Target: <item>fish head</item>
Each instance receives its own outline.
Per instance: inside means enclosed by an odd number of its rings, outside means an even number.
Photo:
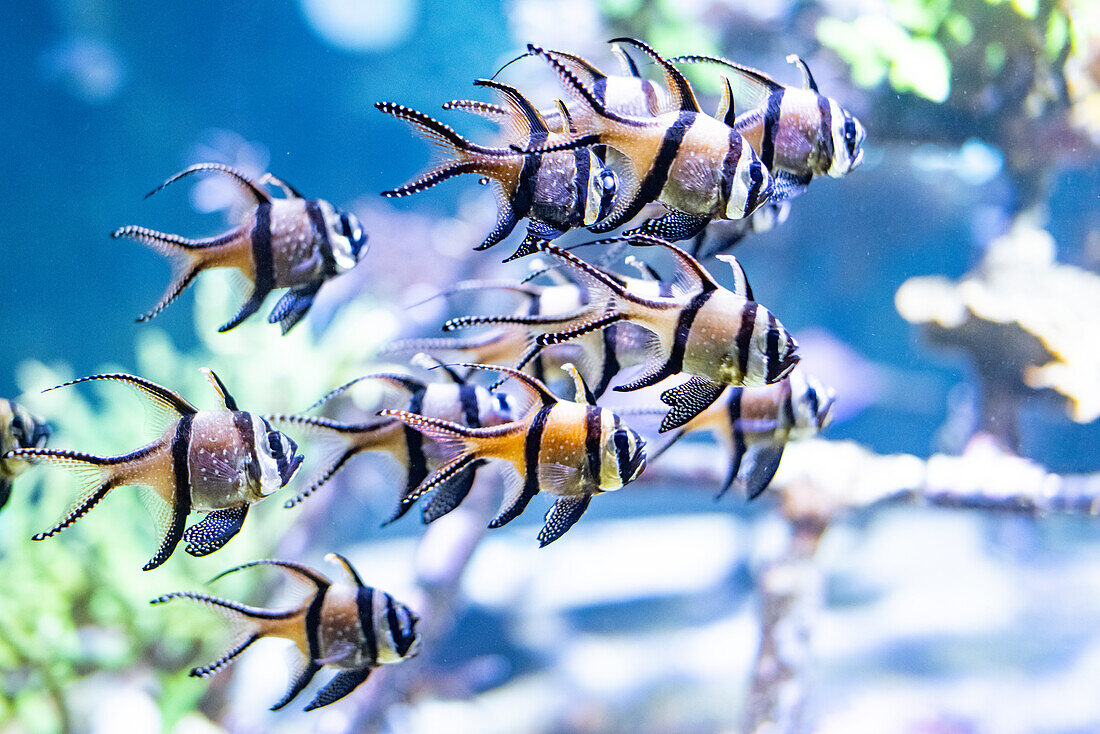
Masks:
[[[740,155],[728,183],[729,191],[727,196],[724,215],[726,219],[733,220],[743,219],[749,216],[758,208],[770,199],[774,186],[772,176],[756,152],[748,142],[742,138]]]
[[[790,381],[795,427],[808,435],[812,435],[823,429],[831,420],[831,410],[836,398],[835,391],[814,376],[806,374],[802,369],[791,372]]]
[[[618,186],[618,177],[614,171],[603,163],[590,149],[585,151],[589,158],[587,189],[583,222],[584,226],[591,226],[604,219],[609,215],[614,204]]]
[[[22,406],[13,402],[9,402],[11,413],[9,426],[16,448],[44,448],[51,433],[51,428],[46,422],[34,416]]]
[[[325,224],[328,243],[336,266],[337,274],[346,272],[354,267],[366,254],[368,250],[367,242],[368,238],[356,214],[336,209],[331,203],[324,200],[317,200]]]
[[[827,173],[832,177],[842,177],[859,166],[863,159],[863,144],[866,137],[866,132],[860,121],[834,101],[830,99],[829,103],[831,115],[831,131],[833,154]]]
[[[752,330],[746,342],[740,332],[730,345],[725,358],[725,364],[738,365],[731,372],[729,384],[748,386],[761,386],[777,383],[787,376],[799,361],[800,357],[797,353],[798,343],[773,314],[761,304],[750,302],[745,306],[748,313],[755,308]],[[743,311],[741,326],[747,330],[746,315]],[[747,356],[741,352],[746,346],[748,351]]]
[[[396,624],[391,624],[391,632],[395,651],[399,658],[415,657],[418,653],[420,645],[420,637],[416,629],[420,619],[418,615],[404,604],[395,600],[393,604],[394,610],[394,620]]]
[[[600,491],[611,491],[623,487],[636,479],[646,467],[646,441],[635,430],[624,424],[619,416],[606,409],[603,420],[605,439],[602,449]]]
[[[297,453],[297,443],[284,433],[273,428],[265,418],[254,414],[249,414],[253,424],[254,458],[249,464],[248,469],[250,482],[258,498],[265,498],[290,482],[305,457]]]

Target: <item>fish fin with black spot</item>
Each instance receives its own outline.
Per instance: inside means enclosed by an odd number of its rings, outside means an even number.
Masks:
[[[704,229],[711,220],[711,216],[703,215],[693,215],[677,210],[670,210],[664,215],[658,218],[647,219],[642,225],[635,229],[624,232],[624,236],[639,234],[650,235],[669,242],[691,239]]]
[[[280,324],[282,335],[286,335],[309,311],[322,284],[321,281],[313,284],[290,290],[282,296],[268,317],[268,322],[274,324]]]
[[[772,173],[773,187],[769,202],[773,204],[779,204],[797,197],[805,192],[813,178],[813,173],[807,173],[801,176],[781,169],[777,169]]]
[[[452,480],[439,487],[424,505],[421,512],[423,524],[428,524],[456,509],[467,496],[472,489],[476,476],[477,469],[485,464],[485,460],[477,460],[455,475]]]

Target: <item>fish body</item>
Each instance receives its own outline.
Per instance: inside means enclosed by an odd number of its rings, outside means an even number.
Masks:
[[[17,458],[5,458],[7,453],[16,449],[43,448],[46,444],[50,435],[50,428],[43,420],[36,417],[20,404],[11,400],[0,398],[0,510],[9,500],[13,480],[29,466],[27,462]]]
[[[796,369],[780,382],[763,387],[728,387],[712,405],[679,428],[668,443],[655,455],[654,459],[686,434],[707,430],[726,448],[731,458],[730,470],[726,481],[718,494],[719,498],[736,483],[744,488],[749,499],[759,496],[769,485],[777,469],[786,443],[814,436],[828,424],[836,393],[814,377]]]
[[[137,321],[150,320],[176,299],[201,271],[216,268],[230,268],[239,271],[252,285],[252,291],[236,316],[218,329],[222,332],[232,329],[258,310],[269,293],[280,288],[290,289],[278,302],[269,316],[269,323],[280,323],[284,335],[305,316],[319,290],[326,281],[351,269],[365,256],[367,237],[354,214],[340,211],[324,199],[307,199],[293,188],[268,174],[264,179],[280,187],[286,193],[286,198],[273,198],[258,184],[234,169],[218,164],[207,163],[194,165],[175,175],[152,193],[186,176],[205,171],[219,172],[232,177],[253,200],[253,206],[245,213],[239,226],[219,236],[198,240],[190,239],[137,226],[125,226],[112,233],[113,238],[129,238],[150,246],[173,260],[174,277],[161,301]]]
[[[134,388],[153,404],[155,410],[169,419],[161,438],[124,455],[104,457],[69,450],[37,448],[15,449],[4,457],[55,464],[80,473],[84,481],[82,493],[66,516],[49,531],[35,535],[35,541],[51,537],[78,521],[112,490],[121,486],[147,486],[159,500],[153,513],[162,539],[157,553],[143,568],[148,571],[166,562],[181,540],[187,541],[187,553],[201,557],[219,549],[240,530],[249,507],[287,484],[302,462],[295,443],[258,414],[240,410],[213,371],[206,371],[224,401],[223,410],[198,410],[176,393],[136,376],[121,374],[96,375],[75,380],[58,387],[96,380],[120,382]],[[191,511],[207,512],[206,518],[185,530],[186,518]]]
[[[731,80],[727,79],[727,87],[741,106],[741,111],[731,121],[732,126],[748,140],[776,181],[771,200],[774,204],[788,200],[802,193],[814,176],[843,177],[862,164],[866,132],[859,120],[835,100],[821,94],[805,62],[793,53],[787,60],[799,66],[803,76],[803,87],[782,84],[760,71],[717,57],[701,55],[674,57],[673,62],[698,63],[714,63],[734,72]],[[728,115],[734,116],[731,104]]]
[[[454,176],[470,173],[486,177],[493,182],[499,205],[497,225],[477,249],[486,249],[506,238],[523,218],[529,220],[528,237],[551,239],[573,228],[595,224],[610,212],[618,184],[617,176],[592,151],[580,149],[545,155],[520,153],[507,147],[497,148],[475,144],[459,135],[450,127],[421,112],[389,101],[375,104],[380,111],[408,122],[419,133],[440,147],[445,159],[404,186],[382,193],[388,197],[402,197],[425,190]],[[526,98],[513,87],[489,80],[477,80],[477,84],[495,89],[504,97],[508,142],[526,145],[538,145],[555,141],[561,136],[550,131],[542,117]],[[444,106],[448,109],[485,110],[488,106],[465,101],[456,101]],[[524,244],[516,254],[526,254]]]
[[[769,171],[742,135],[727,124],[702,112],[684,75],[649,47],[632,39],[618,39],[634,44],[664,67],[675,109],[652,117],[633,117],[611,112],[573,72],[558,53],[529,45],[529,53],[544,57],[569,93],[593,110],[585,125],[563,142],[528,147],[527,151],[547,153],[578,146],[605,145],[619,152],[623,160],[611,164],[620,172],[621,190],[609,216],[591,229],[597,232],[610,231],[636,216],[647,203],[659,201],[671,210],[659,219],[647,220],[638,231],[672,241],[695,237],[712,219],[743,219],[769,199],[772,184]]]
[[[298,606],[287,610],[268,610],[194,592],[173,592],[153,600],[151,604],[162,604],[175,599],[186,599],[217,610],[237,630],[238,637],[231,649],[209,665],[191,669],[192,677],[207,678],[228,664],[259,638],[276,637],[293,641],[297,653],[291,686],[283,698],[272,707],[274,711],[289,704],[324,666],[340,671],[314,698],[305,710],[312,710],[338,701],[364,682],[375,668],[407,659],[418,652],[420,641],[416,628],[420,618],[411,610],[386,592],[365,585],[347,559],[335,553],[325,557],[343,566],[352,583],[335,583],[311,568],[287,561],[263,560],[244,564],[223,572],[216,579],[244,568],[262,565],[276,566],[313,587],[314,592]]]
[[[474,461],[498,460],[510,466],[503,505],[490,527],[499,527],[519,516],[535,495],[542,491],[557,498],[538,537],[542,547],[559,538],[580,518],[593,496],[621,488],[638,477],[645,465],[645,441],[610,410],[593,405],[589,390],[575,369],[571,370],[577,385],[576,401],[559,400],[538,380],[512,369],[468,364],[470,368],[494,370],[516,378],[534,397],[533,405],[522,418],[492,428],[470,429],[455,423],[422,417],[405,411],[383,410],[382,415],[393,417],[440,443],[447,460],[401,501],[404,507],[430,491],[445,492],[455,476]]]
[[[389,454],[401,468],[404,479],[403,495],[415,489],[439,461],[439,450],[419,433],[393,418],[377,418],[366,422],[350,423],[299,415],[278,415],[270,417],[274,422],[302,429],[320,444],[320,459],[311,473],[301,482],[302,490],[285,505],[291,508],[319,489],[354,457],[365,452],[384,452]],[[385,374],[369,375],[350,382],[324,396],[317,404],[323,403],[364,379],[380,381],[402,393],[397,407],[410,413],[453,422],[470,427],[492,426],[511,421],[515,409],[507,395],[491,393],[481,386],[468,383],[448,368],[443,369],[453,380],[448,383],[424,383],[409,376]],[[477,466],[471,466],[451,485],[449,493],[424,506],[422,515],[425,522],[430,522],[452,510],[464,499],[472,488]],[[411,505],[403,505],[400,511],[386,521],[391,522],[404,515]]]
[[[723,287],[689,254],[665,241],[640,234],[616,239],[638,245],[663,247],[679,261],[683,277],[673,286],[672,297],[643,297],[629,291],[622,282],[557,246],[545,242],[538,247],[571,268],[589,289],[588,307],[579,314],[556,317],[492,316],[461,317],[447,322],[445,330],[486,323],[519,323],[543,330],[535,341],[535,350],[573,340],[623,322],[644,328],[648,335],[644,348],[649,358],[644,376],[613,389],[626,392],[646,387],[684,371],[693,378],[670,393],[673,407],[661,427],[662,432],[681,426],[716,400],[725,386],[760,386],[780,381],[798,363],[797,343],[771,312],[754,300],[746,278],[736,259],[728,255],[720,256],[732,266],[735,276],[734,291]]]

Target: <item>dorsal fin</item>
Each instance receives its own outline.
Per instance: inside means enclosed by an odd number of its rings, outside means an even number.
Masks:
[[[325,561],[332,563],[337,563],[342,566],[349,577],[358,587],[363,588],[365,585],[355,569],[347,558],[338,553],[332,552],[325,555]]]
[[[730,127],[734,126],[736,119],[736,115],[733,91],[729,78],[723,74],[722,79],[724,84],[722,98],[717,109],[715,117],[723,122]]]
[[[617,43],[612,43],[612,51],[618,60],[625,74],[635,78],[642,78],[637,66],[634,61],[629,55],[624,48]]]
[[[607,75],[600,70],[587,60],[575,54],[559,51],[552,51],[555,55],[572,63],[575,67],[572,72],[579,77],[583,75],[587,77],[581,79],[582,83],[589,85],[593,85],[599,80],[607,79]]]
[[[703,292],[713,291],[720,287],[707,270],[696,259],[680,248],[662,239],[648,235],[637,233],[624,238],[629,244],[637,246],[658,246],[663,247],[669,251],[681,266],[679,270],[687,280],[686,290],[699,290]]]
[[[244,191],[253,197],[257,204],[262,203],[272,203],[269,195],[261,189],[259,185],[240,171],[228,165],[217,163],[201,163],[193,165],[174,175],[146,195],[145,198],[149,198],[169,185],[183,178],[196,173],[210,171],[226,174],[235,180]]]
[[[592,88],[579,79],[576,73],[562,63],[561,58],[576,59],[568,54],[556,51],[544,49],[533,44],[528,44],[528,54],[542,56],[550,65],[552,69],[558,77],[561,84],[576,97],[586,103],[599,115],[607,119],[624,124],[633,126],[646,125],[651,123],[626,118],[608,109],[602,101],[598,99]]]
[[[280,179],[269,172],[262,177],[260,183],[273,185],[281,189],[288,198],[304,199],[303,194],[295,187],[287,182]]]
[[[623,43],[630,44],[642,51],[660,65],[664,71],[667,84],[675,106],[682,111],[700,112],[701,110],[690,83],[679,70],[647,44],[637,39],[624,37],[612,39],[611,43]]]
[[[456,363],[452,366],[468,367],[472,369],[497,372],[514,378],[545,406],[553,405],[560,400],[551,392],[547,386],[538,379],[517,370],[506,367],[473,363]]]
[[[575,390],[574,402],[590,405],[596,405],[596,398],[586,383],[579,371],[573,363],[569,362],[562,365],[562,369],[568,373],[573,379]]]
[[[508,110],[501,105],[475,100],[452,100],[442,104],[442,109],[446,111],[455,110],[463,111],[478,115],[497,124],[503,124],[507,122]]]
[[[783,85],[768,75],[755,69],[738,64],[721,57],[701,54],[689,54],[675,57],[669,60],[673,63],[711,63],[726,67],[736,73],[736,97],[740,104],[742,110],[749,110],[758,108],[765,104],[769,95],[773,92],[783,89]]]
[[[734,274],[734,286],[731,290],[737,295],[741,296],[751,301],[755,300],[745,272],[738,260],[731,254],[715,255],[716,259],[729,263]]]
[[[400,389],[407,391],[410,395],[426,388],[424,383],[409,376],[391,373],[375,373],[358,377],[330,391],[320,398],[307,408],[305,412],[312,410],[344,392],[359,382],[370,379],[380,380]]]
[[[802,73],[803,79],[803,87],[819,94],[818,87],[806,62],[797,55],[792,53],[785,58],[787,62],[797,65]]]
[[[199,411],[179,394],[143,378],[123,373],[108,373],[75,379],[47,389],[42,392],[46,392],[85,382],[101,380],[121,382],[137,389],[142,396],[151,399],[159,409],[173,412],[178,415],[193,415]]]
[[[509,123],[512,128],[511,142],[518,140],[526,140],[535,135],[541,136],[550,133],[545,120],[529,101],[514,87],[493,80],[479,79],[474,81],[474,85],[491,88],[501,94],[511,112],[509,116]]]
[[[241,564],[226,570],[213,577],[208,583],[212,583],[230,574],[246,568],[262,565],[269,565],[278,567],[290,572],[305,581],[315,586],[319,591],[331,586],[331,580],[308,566],[293,562],[273,559],[262,559]]]
[[[435,356],[424,352],[420,352],[412,356],[410,361],[429,370],[439,370],[443,372],[453,384],[461,386],[466,384],[466,380],[455,371],[450,364],[445,363]]]
[[[222,381],[212,369],[204,367],[199,369],[207,378],[221,397],[225,409],[231,411],[239,411],[238,405]]]
[[[576,133],[577,131],[567,107],[564,102],[560,98],[555,101],[563,121],[562,133]]]

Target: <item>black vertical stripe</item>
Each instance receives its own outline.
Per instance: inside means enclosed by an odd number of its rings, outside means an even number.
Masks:
[[[769,96],[764,117],[764,127],[762,137],[760,156],[762,162],[769,170],[773,167],[775,150],[775,141],[782,113],[782,101],[785,90],[781,88],[772,92]]]
[[[674,341],[666,367],[670,375],[683,371],[683,361],[694,320],[699,312],[716,290],[706,290],[694,296],[690,302],[681,311],[674,336]]]
[[[590,162],[589,149],[581,147],[574,150],[574,163],[575,169],[574,182],[576,193],[573,222],[570,224],[583,224],[585,217],[589,192]]]
[[[658,199],[668,179],[672,165],[675,160],[683,140],[696,118],[697,113],[690,111],[681,111],[676,120],[666,131],[656,156],[642,182],[632,205],[617,218],[623,221],[633,218],[645,205]]]
[[[369,664],[374,665],[378,663],[378,645],[374,620],[374,589],[366,586],[360,586],[358,590],[357,599],[358,615],[362,639],[366,646]]]
[[[423,449],[423,438],[422,434],[406,425],[404,429],[408,466],[408,474],[406,484],[408,488],[418,487],[428,475],[427,459]],[[418,415],[422,414],[425,390],[421,389],[413,393],[409,403],[408,411]]]
[[[238,440],[242,448],[246,448],[249,452],[250,461],[248,471],[255,481],[259,482],[261,475],[254,434],[251,414],[244,411],[233,411],[232,415],[234,424],[238,435]]]
[[[735,130],[731,129],[728,138],[727,152],[723,160],[721,174],[721,185],[722,199],[725,203],[723,210],[728,203],[732,194],[733,184],[737,175],[737,166],[740,160],[744,139],[742,135]]]
[[[415,635],[410,632],[409,636],[405,635],[402,630],[398,615],[395,601],[391,595],[387,593],[385,594],[387,613],[387,623],[391,638],[394,643],[394,648],[400,657],[404,657],[410,648],[414,639]]]
[[[326,657],[320,647],[320,629],[324,600],[329,587],[326,585],[318,590],[307,609],[304,622],[310,661],[315,661]]]
[[[822,163],[822,170],[827,170],[831,165],[835,154],[832,136],[831,119],[831,111],[827,97],[817,95],[817,104],[820,117],[820,121],[819,134],[821,139],[820,143],[824,160]]]
[[[730,424],[731,436],[733,440],[733,454],[730,475],[730,481],[735,478],[739,470],[742,459],[746,450],[746,445],[743,428],[741,428],[742,402],[744,388],[736,387],[731,388],[732,392],[728,408],[728,415]]]
[[[621,484],[625,485],[631,478],[628,474],[628,470],[631,464],[630,447],[629,435],[626,430],[616,430],[614,436],[615,451],[617,466],[617,471]]]
[[[323,262],[323,276],[328,277],[335,277],[338,273],[331,242],[329,238],[328,229],[319,205],[316,200],[306,200],[306,211],[314,231],[314,241],[317,245]]]
[[[747,374],[751,342],[754,329],[757,310],[757,304],[753,301],[746,301],[742,308],[739,330],[735,338],[740,373],[742,378]]]
[[[750,186],[746,196],[746,200],[744,208],[744,213],[746,217],[756,210],[759,205],[760,190],[762,186],[764,176],[762,163],[754,160],[750,165]]]
[[[543,433],[550,414],[555,406],[551,405],[540,409],[535,416],[525,438],[524,455],[524,467],[525,471],[524,482],[524,494],[530,497],[539,492],[538,475],[539,457]]]
[[[465,422],[468,427],[480,427],[480,420],[477,388],[472,385],[459,385],[459,397]]]
[[[251,246],[255,273],[254,284],[256,293],[266,293],[275,288],[276,284],[272,247],[271,226],[271,203],[263,202],[258,204],[255,216],[255,223],[251,236]]]
[[[530,211],[534,200],[542,158],[542,154],[529,154],[524,157],[523,165],[519,175],[516,188],[512,195],[510,204],[513,216],[517,220],[526,217]],[[535,133],[530,136],[528,146],[536,146],[542,144],[549,136],[545,133]]]
[[[615,340],[620,326],[616,324],[602,330],[603,356],[603,364],[600,379],[594,392],[597,397],[601,396],[607,389],[615,376],[620,371],[621,367],[617,357]]]
[[[765,367],[766,381],[769,383],[774,382],[780,366],[779,343],[779,331],[776,320],[773,313],[769,312],[768,317],[768,327],[765,357]]]
[[[593,485],[599,489],[601,475],[602,433],[602,409],[594,406],[587,406],[586,410],[585,423],[585,449],[588,469]]]
[[[173,468],[174,487],[172,509],[172,519],[155,557],[145,566],[146,570],[160,566],[170,556],[182,538],[186,521],[192,506],[189,456],[192,433],[193,415],[182,415],[178,421],[171,448]]]
[[[784,416],[787,422],[787,427],[793,427],[796,421],[793,403],[793,392],[789,383],[784,386],[782,408]],[[816,416],[816,409],[814,413]]]

